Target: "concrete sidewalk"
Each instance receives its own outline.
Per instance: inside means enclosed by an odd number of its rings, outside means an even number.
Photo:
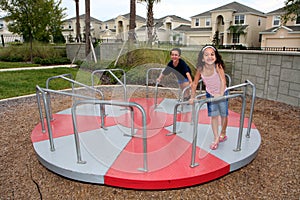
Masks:
[[[78,66],[76,65],[69,64],[67,65],[60,65],[46,66],[30,67],[18,68],[14,68],[0,69],[0,72],[10,71],[14,71],[29,70],[35,70],[44,69],[59,68],[70,68]]]

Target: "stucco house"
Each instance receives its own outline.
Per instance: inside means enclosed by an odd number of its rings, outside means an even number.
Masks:
[[[5,17],[1,18],[0,19],[0,42],[1,46],[5,46],[7,44],[11,42],[23,42],[23,40],[22,36],[15,34],[14,34],[8,30],[8,24],[12,22],[10,21],[6,21]]]
[[[284,8],[280,8],[280,9],[275,10],[266,14],[267,18],[266,27],[266,29],[261,32],[260,31],[261,37],[261,46],[263,49],[266,48],[271,48],[274,50],[287,50],[288,48],[298,50],[296,49],[300,49],[300,16],[299,16],[293,21],[289,21],[285,24],[282,23],[281,19],[281,15],[284,14]]]
[[[184,44],[189,45],[198,45],[211,44],[214,39],[220,45],[226,46],[241,45],[248,47],[260,47],[260,40],[259,33],[265,29],[266,21],[266,17],[264,13],[237,2],[234,2],[227,4],[191,17],[191,25],[190,27],[183,25],[173,30],[179,32],[184,35]]]
[[[154,42],[167,43],[182,43],[182,37],[179,33],[175,33],[174,31],[177,27],[185,25],[186,26],[190,26],[191,22],[190,21],[175,15],[169,15],[158,19],[154,19]],[[139,40],[140,41],[146,41],[147,39],[147,32],[146,25],[143,25],[143,26],[137,29],[136,28],[136,33]]]
[[[129,23],[130,17],[130,13],[123,15],[116,16],[118,17],[103,22],[102,25],[100,35],[100,39],[104,42],[110,42],[123,41],[128,39]],[[146,24],[146,19],[138,15],[136,15],[136,29],[140,28],[141,27]]]
[[[124,15],[120,15],[115,18],[106,21],[102,23],[102,27],[101,31],[100,36],[103,42],[110,42],[123,41],[128,39],[129,23],[130,17],[130,13]],[[178,27],[181,25],[185,25],[190,26],[190,21],[182,18],[175,15],[170,15],[158,19],[154,19],[154,41],[158,42],[172,42],[174,38],[173,29]],[[146,19],[136,14],[136,27],[135,29],[136,39],[141,42],[146,41],[147,39]]]
[[[76,17],[72,17],[74,18],[71,18],[64,20],[61,29],[62,27],[62,33],[65,38],[66,42],[71,42],[75,41],[76,35]],[[96,39],[100,38],[100,34],[102,26],[102,21],[92,17],[90,17],[90,29],[92,38],[96,38]],[[80,32],[80,36],[82,41],[83,40],[84,42],[85,36],[85,14],[79,16]]]

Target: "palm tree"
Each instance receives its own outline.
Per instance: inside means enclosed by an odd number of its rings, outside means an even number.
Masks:
[[[138,2],[146,2],[147,4],[147,21],[146,25],[148,30],[148,42],[151,46],[153,39],[153,30],[154,26],[153,7],[154,3],[158,3],[161,1],[159,0],[138,0]]]
[[[130,0],[130,13],[129,30],[128,36],[129,38],[129,43],[133,43],[131,42],[135,41],[135,36],[136,20],[136,0]]]
[[[91,50],[90,37],[90,0],[85,0],[85,36],[86,50],[85,48],[86,52],[85,51],[87,57]]]
[[[75,0],[76,8],[76,42],[81,42],[80,33],[80,27],[79,12],[79,0]]]
[[[244,35],[246,34],[245,29],[248,26],[242,25],[233,25],[228,28],[230,32],[235,39],[233,42],[234,42],[234,46],[235,46],[237,42],[236,39],[240,37],[240,35]]]

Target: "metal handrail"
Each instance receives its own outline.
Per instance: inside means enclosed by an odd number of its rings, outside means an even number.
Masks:
[[[144,108],[140,105],[136,103],[132,102],[124,102],[97,100],[81,100],[83,101],[78,101],[73,104],[71,111],[72,109],[72,116],[74,132],[75,141],[77,156],[77,162],[81,164],[85,164],[87,162],[82,160],[82,156],[81,155],[79,138],[76,120],[76,110],[77,106],[84,104],[100,104],[101,107],[106,105],[115,106],[129,107],[132,112],[134,107],[138,109],[139,109],[142,115],[142,123],[143,133],[142,137],[143,141],[143,168],[138,168],[138,170],[143,171],[148,171],[147,154],[147,142],[146,121],[146,114]],[[134,127],[134,123],[131,123],[131,128],[133,131]],[[132,122],[134,121],[133,117],[134,115],[132,113]]]
[[[149,87],[148,89],[149,85],[149,72],[154,70],[158,71],[162,71],[161,72],[165,69],[163,68],[151,68],[147,70],[146,75],[146,98],[148,98],[148,97]],[[155,91],[157,92],[158,83],[156,81],[156,87]],[[157,97],[157,94],[154,95]]]
[[[95,89],[96,88],[84,84],[79,82],[72,79],[71,80],[73,74],[63,74],[61,75],[53,76],[47,79],[46,84],[46,89],[49,89],[50,85],[50,81],[54,80],[55,79],[63,79],[71,83],[72,83],[72,93],[74,93],[74,86],[75,84],[97,93],[101,96],[101,99],[104,99],[104,95],[101,90]],[[49,112],[51,120],[53,120],[51,104],[50,97],[50,93],[47,93],[47,97],[48,99],[47,103],[48,103]],[[69,77],[68,79],[67,76],[71,77],[70,79]],[[75,97],[74,95],[73,97]]]
[[[92,72],[91,77],[92,83],[92,87],[94,87],[94,75],[97,73],[109,72],[117,81],[120,85],[121,84],[124,90],[124,101],[128,100],[127,99],[127,95],[126,82],[126,74],[124,70],[122,69],[102,69],[100,70],[96,70]],[[123,82],[112,72],[115,71],[122,71],[123,75]]]
[[[251,126],[252,122],[253,113],[255,97],[255,87],[253,83],[248,80],[247,79],[245,83],[229,87],[224,90],[229,92],[230,90],[239,88],[243,87],[244,89],[243,93],[234,94],[230,94],[226,96],[224,96],[213,98],[209,98],[197,100],[194,100],[194,102],[192,106],[192,124],[194,125],[193,136],[193,147],[192,152],[191,167],[194,167],[198,165],[195,161],[196,146],[197,136],[197,132],[199,113],[200,108],[206,103],[209,102],[213,102],[217,101],[224,100],[231,98],[241,97],[242,99],[242,110],[240,116],[240,123],[238,139],[236,149],[233,151],[240,151],[241,149],[242,132],[243,130],[245,114],[246,102],[246,96],[247,86],[251,86],[252,88],[252,99],[251,103],[250,114],[248,124],[246,137],[250,137]],[[178,134],[177,133],[177,110],[179,106],[183,105],[187,105],[190,103],[188,102],[179,102],[175,105],[174,109],[173,118],[173,132],[166,135]],[[206,95],[204,93],[200,94],[196,97],[196,99]],[[196,106],[197,104],[197,109],[195,108]]]
[[[197,128],[198,130],[198,125],[199,111],[202,106],[206,103],[208,102],[212,102],[229,99],[230,98],[234,98],[240,96],[244,99],[244,98],[243,94],[233,94],[231,95],[218,97],[214,98],[210,98],[202,99],[197,101],[197,100],[194,101],[194,106],[196,106],[195,104],[197,104],[197,108],[195,113],[194,121],[193,134],[192,151],[191,162],[191,167],[195,167],[199,165],[198,163],[195,163],[196,152],[197,134],[198,136]],[[241,138],[242,134],[244,119],[244,113],[245,101],[243,101],[242,111],[240,115],[240,125],[238,138],[238,142],[236,151],[240,151]]]
[[[45,133],[46,131],[44,122],[40,95],[42,95],[43,99],[45,112],[47,125],[51,151],[55,151],[55,149],[53,139],[53,135],[51,125],[51,120],[53,119],[51,115],[50,109],[50,105],[49,100],[50,102],[49,94],[52,93],[63,95],[80,98],[85,99],[95,100],[95,98],[77,94],[61,91],[54,90],[50,89],[42,88],[37,85],[36,86],[36,94],[39,112],[40,120],[42,128],[42,132]],[[104,112],[99,111],[102,113]],[[101,106],[100,109],[101,111]]]
[[[250,138],[250,134],[252,121],[253,117],[254,106],[256,94],[256,88],[254,84],[249,80],[246,80],[245,83],[244,83],[237,85],[229,87],[224,91],[227,91],[238,88],[243,87],[244,87],[244,92],[246,96],[247,90],[247,86],[250,86],[252,90],[252,94],[250,110],[249,116],[248,127],[246,137],[249,138]]]
[[[72,80],[72,74],[61,74],[63,75],[53,76],[51,77],[46,80],[46,88],[49,89],[50,81],[63,77],[70,77]],[[50,116],[51,120],[53,120],[52,111],[51,105],[50,105],[51,103],[50,98],[51,100],[49,92],[47,96],[48,100],[48,102],[47,100]],[[72,85],[72,93],[74,93],[74,83],[70,84]]]

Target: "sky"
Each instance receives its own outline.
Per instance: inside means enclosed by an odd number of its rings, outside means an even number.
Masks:
[[[265,13],[267,13],[282,7],[284,6],[284,0],[161,0],[160,3],[154,4],[154,18],[159,18],[164,17],[168,15],[176,15],[183,18],[190,20],[190,16],[191,17],[210,10],[227,4],[235,1]],[[99,20],[104,21],[114,18],[120,15],[128,14],[130,11],[130,0],[90,0],[91,10],[91,16]],[[66,14],[68,19],[76,16],[75,4],[75,0],[62,0],[61,6],[67,8]],[[146,18],[147,9],[145,3],[137,3],[136,14],[142,17]],[[85,0],[79,0],[80,15],[85,13]]]

